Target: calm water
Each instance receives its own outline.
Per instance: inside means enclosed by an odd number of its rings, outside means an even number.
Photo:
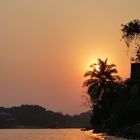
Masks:
[[[100,140],[104,140],[105,138],[101,135],[93,137],[89,132],[84,132],[79,130],[81,129],[0,129],[0,140]],[[123,139],[113,138],[107,138],[105,139],[108,140],[121,140]]]

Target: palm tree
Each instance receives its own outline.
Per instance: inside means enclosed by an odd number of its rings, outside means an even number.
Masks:
[[[91,121],[90,122],[94,129],[94,131],[99,131],[105,127],[107,120],[109,120],[109,119],[113,113],[114,109],[114,106],[117,94],[116,94],[120,88],[122,84],[122,79],[120,76],[116,75],[117,71],[115,64],[107,64],[107,59],[104,61],[100,59],[98,59],[98,62],[91,65],[92,70],[87,71],[84,75],[86,77],[88,77],[88,79],[84,81],[83,86],[87,88],[87,94],[89,95],[91,103],[92,111]]]
[[[115,90],[114,86],[118,85],[122,80],[120,76],[116,75],[113,74],[117,73],[117,70],[115,64],[107,64],[107,59],[104,61],[100,59],[98,59],[98,63],[95,63],[90,66],[93,69],[89,71],[87,71],[84,75],[85,77],[89,77],[88,79],[84,81],[83,86],[86,87],[87,87],[87,92],[89,96],[93,106],[92,107],[98,103],[102,98],[105,93],[110,90]]]

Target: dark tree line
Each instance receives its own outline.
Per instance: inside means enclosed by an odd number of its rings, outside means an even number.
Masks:
[[[46,109],[40,106],[36,105],[22,105],[18,107],[4,108],[6,107],[0,107],[0,127],[3,128],[13,127],[13,128],[17,127],[18,128],[40,128],[78,128],[85,127],[89,126],[89,122],[91,113],[90,112],[82,113],[81,114],[72,116],[63,114],[58,112],[54,112]]]

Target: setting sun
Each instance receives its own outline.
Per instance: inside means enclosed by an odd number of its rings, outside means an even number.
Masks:
[[[1,66],[0,73],[0,140],[6,139],[7,140],[48,140],[52,139],[57,140],[103,140],[108,139],[117,140],[121,137],[125,137],[131,139],[137,139],[136,136],[140,139],[140,108],[139,104],[140,100],[140,25],[140,0],[0,0],[0,62]],[[86,131],[86,134],[81,131]]]
[[[100,71],[100,66],[98,65],[96,65],[95,68],[97,71]]]
[[[133,10],[133,8],[139,9],[140,2],[137,0],[135,2],[128,0],[127,4],[127,8],[125,11],[126,3],[120,0],[110,0],[105,2],[92,0],[82,1],[74,0],[76,1],[60,0],[40,0],[42,1],[34,0],[27,1],[21,0],[19,1],[0,1],[1,18],[0,29],[1,29],[0,36],[1,34],[0,43],[1,48],[0,55],[0,62],[2,65],[0,83],[0,94],[1,92],[0,101],[1,106],[13,106],[21,104],[37,104],[56,111],[71,114],[76,114],[88,110],[89,108],[82,105],[83,103],[81,97],[82,84],[85,71],[94,69],[90,65],[96,62],[98,57],[104,60],[108,57],[109,63],[115,63],[117,67],[119,75],[126,79],[129,75],[130,67],[129,60],[126,54],[124,41],[120,41],[121,37],[121,30],[120,32],[121,25],[127,22],[131,18],[137,19],[140,15],[138,10]],[[96,66],[97,73],[99,70],[99,66]],[[8,101],[9,96],[11,97]]]

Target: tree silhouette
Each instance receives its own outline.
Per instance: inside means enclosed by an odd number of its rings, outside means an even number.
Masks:
[[[135,53],[133,54],[131,54],[131,61],[133,62],[140,63],[140,21],[138,20],[134,20],[129,22],[128,23],[123,25],[122,23],[121,27],[122,25],[122,29],[121,29],[123,34],[122,37],[124,40],[128,48],[131,48],[129,47],[133,48],[132,53],[134,49],[135,51]]]
[[[106,58],[105,61],[98,59],[98,63],[95,63],[91,65],[92,70],[88,71],[84,74],[85,77],[89,77],[88,79],[84,81],[83,86],[86,87],[87,87],[87,94],[89,95],[92,106],[93,111],[93,115],[91,118],[91,123],[95,130],[99,130],[98,126],[103,124],[103,121],[107,120],[111,115],[111,114],[113,111],[113,105],[116,93],[122,82],[122,78],[120,76],[116,75],[117,71],[116,66],[115,64],[108,64]]]
[[[113,87],[113,86],[122,81],[121,77],[117,75],[113,75],[118,72],[117,71],[115,64],[107,64],[107,59],[104,61],[100,59],[98,59],[98,63],[95,63],[90,66],[93,69],[89,71],[87,71],[84,75],[85,77],[89,77],[88,79],[84,81],[83,86],[86,87],[87,87],[87,92],[90,97],[91,101],[93,105],[93,106],[97,104],[99,100],[101,100],[102,97],[104,93],[108,90],[112,89]]]

